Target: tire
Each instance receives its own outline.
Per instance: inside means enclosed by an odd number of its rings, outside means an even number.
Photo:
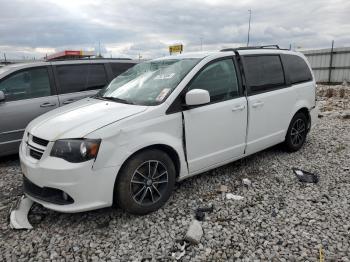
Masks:
[[[295,114],[291,121],[288,129],[287,132],[284,144],[285,149],[290,152],[294,152],[299,150],[304,144],[306,140],[307,132],[308,121],[307,118],[304,113],[300,112]]]
[[[170,157],[163,151],[155,149],[148,149],[140,152],[130,158],[123,167],[117,178],[115,188],[114,196],[115,200],[120,207],[131,214],[144,215],[157,210],[164,205],[171,195],[174,188],[176,176],[176,172],[174,164]]]

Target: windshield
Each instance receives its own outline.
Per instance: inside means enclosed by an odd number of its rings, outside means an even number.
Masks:
[[[111,100],[118,102],[141,105],[156,105],[162,103],[170,94],[187,74],[201,59],[196,58],[178,59],[156,60],[144,62],[136,65],[117,77],[105,88],[98,93],[96,97]]]

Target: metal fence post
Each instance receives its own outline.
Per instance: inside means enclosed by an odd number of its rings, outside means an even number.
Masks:
[[[332,83],[331,82],[331,78],[332,66],[333,54],[334,40],[332,40],[332,45],[330,55],[330,62],[329,69],[328,80],[328,84]]]

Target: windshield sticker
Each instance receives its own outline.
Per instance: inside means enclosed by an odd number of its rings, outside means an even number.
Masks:
[[[160,74],[156,76],[155,76],[154,80],[158,80],[171,79],[175,74],[176,73],[171,73],[169,74]]]
[[[156,99],[156,101],[157,101],[159,102],[163,100],[170,91],[172,89],[168,88],[164,88],[159,94]]]

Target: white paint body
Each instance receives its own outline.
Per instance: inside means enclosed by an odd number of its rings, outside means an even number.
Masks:
[[[171,148],[177,153],[180,163],[178,181],[244,157],[284,141],[289,124],[294,114],[301,108],[308,108],[312,127],[318,117],[315,106],[315,85],[314,81],[248,97],[240,97],[191,109],[181,112],[166,114],[168,108],[199,70],[209,62],[220,57],[235,56],[234,52],[214,52],[187,56],[203,58],[186,76],[162,104],[155,106],[137,106],[99,100],[88,98],[52,111],[37,118],[28,125],[20,149],[20,158],[23,174],[37,186],[57,188],[69,194],[74,200],[74,204],[62,205],[53,204],[29,197],[47,208],[62,212],[78,212],[111,206],[113,202],[113,191],[117,175],[124,162],[134,153],[146,147],[154,145],[165,145]],[[71,163],[59,158],[49,156],[54,141],[66,138],[89,138],[102,140],[97,159],[79,163]],[[47,147],[41,148],[45,151],[40,161],[29,156],[27,143],[40,147],[31,141],[31,135],[50,141]],[[289,51],[275,50],[249,50],[240,51],[240,55],[249,54],[291,53]]]

